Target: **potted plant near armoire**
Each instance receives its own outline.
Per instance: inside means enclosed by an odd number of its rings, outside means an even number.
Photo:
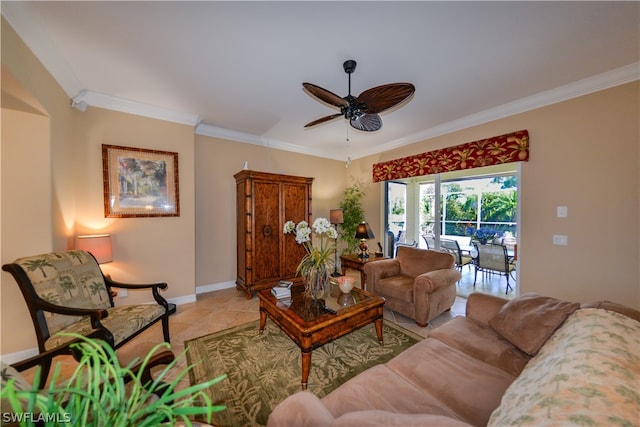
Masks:
[[[343,212],[343,222],[340,231],[340,240],[347,244],[343,252],[349,254],[356,253],[360,241],[355,236],[358,225],[364,220],[364,210],[362,206],[362,200],[364,194],[357,184],[348,187],[344,190],[343,199],[339,205]]]

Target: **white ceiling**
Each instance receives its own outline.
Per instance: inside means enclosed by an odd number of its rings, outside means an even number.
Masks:
[[[72,99],[94,106],[196,125],[197,133],[338,159],[361,157],[640,78],[640,2],[327,2],[288,1],[282,2],[15,2],[2,0],[2,14]],[[410,82],[416,86],[415,96],[401,108],[382,113],[383,129],[370,133],[355,131],[342,118],[304,130],[305,123],[336,112],[303,92],[301,82],[311,82],[342,96],[348,95],[348,80],[341,63],[353,58],[359,63],[352,77],[352,95],[385,83]]]

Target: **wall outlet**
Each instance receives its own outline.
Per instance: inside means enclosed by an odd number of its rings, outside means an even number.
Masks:
[[[566,235],[553,235],[553,244],[556,245],[568,245],[568,236]]]
[[[562,218],[566,218],[568,215],[568,210],[567,206],[557,206],[557,217]]]
[[[128,296],[128,290],[126,289],[119,288],[118,291],[118,296],[119,298],[123,298]]]

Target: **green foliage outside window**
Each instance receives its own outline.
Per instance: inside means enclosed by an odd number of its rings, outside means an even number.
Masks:
[[[392,206],[391,213],[395,215],[403,215],[405,212],[405,202],[403,198],[398,197],[392,201]]]

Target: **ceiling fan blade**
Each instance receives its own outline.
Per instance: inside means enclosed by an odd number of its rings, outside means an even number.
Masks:
[[[313,121],[309,123],[304,126],[305,128],[314,126],[334,119],[338,117],[342,117],[344,115],[341,113],[336,113],[338,114],[329,115]]]
[[[374,114],[382,112],[402,102],[411,96],[415,91],[414,85],[409,83],[393,83],[375,87],[364,91],[357,99],[357,103],[359,106],[362,102],[366,107],[365,111],[369,114]]]
[[[362,131],[371,132],[379,130],[382,126],[382,120],[378,114],[360,114],[350,120],[350,125],[354,128]]]
[[[321,101],[331,105],[339,108],[344,107],[348,105],[347,101],[341,97],[325,89],[310,83],[303,83],[303,88],[310,94]]]

